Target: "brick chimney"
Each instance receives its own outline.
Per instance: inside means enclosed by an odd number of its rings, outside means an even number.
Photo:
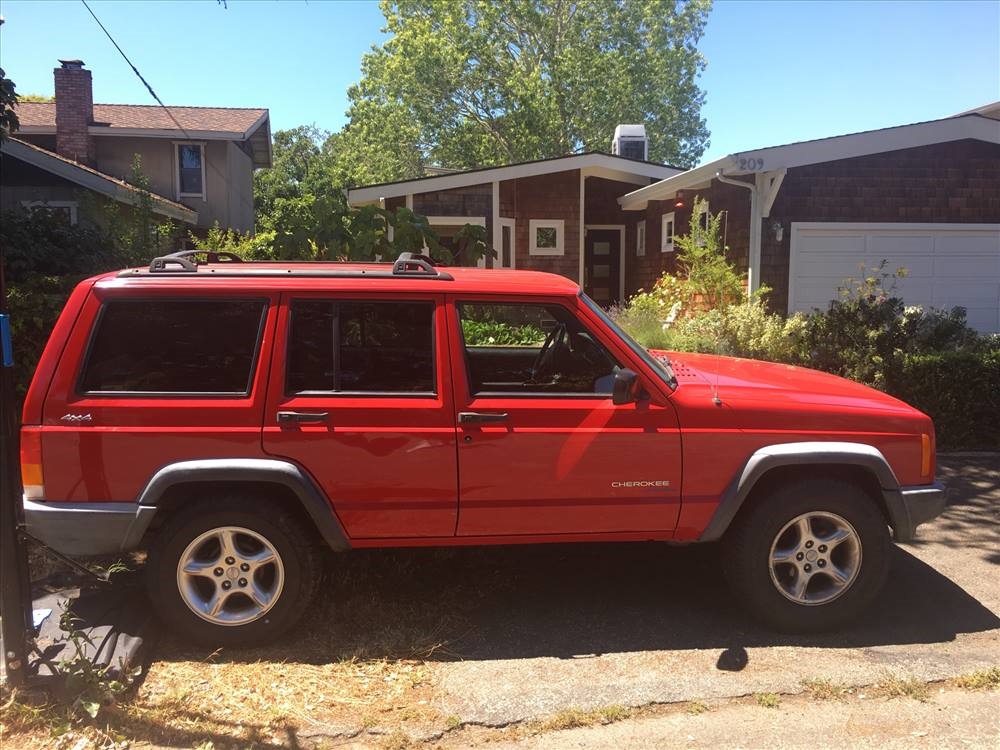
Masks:
[[[84,69],[82,60],[59,60],[61,67],[54,69],[54,83],[56,111],[56,151],[60,155],[90,166],[94,165],[96,154],[94,140],[88,131],[88,126],[93,123],[92,71]]]

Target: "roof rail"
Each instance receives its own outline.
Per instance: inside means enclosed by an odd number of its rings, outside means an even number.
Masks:
[[[439,263],[425,254],[404,252],[391,264],[362,264],[345,267],[343,263],[332,261],[299,262],[292,267],[283,267],[282,261],[244,261],[233,253],[198,250],[186,250],[154,258],[147,269],[137,268],[123,270],[117,275],[121,278],[140,278],[144,276],[189,276],[193,278],[244,277],[383,278],[414,278],[444,281],[452,281],[454,276],[439,268]],[[191,259],[201,254],[206,256],[206,261],[201,263]]]
[[[242,263],[243,259],[232,252],[222,251],[218,252],[205,250],[185,250],[154,258],[151,262],[149,268],[149,273],[159,273],[178,270],[169,268],[174,265],[179,266],[182,272],[197,272],[197,263],[189,259],[204,254],[208,263],[215,263],[221,261]]]

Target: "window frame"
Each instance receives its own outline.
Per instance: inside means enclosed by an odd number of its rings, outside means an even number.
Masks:
[[[536,256],[563,256],[565,252],[565,219],[529,219],[529,255]],[[537,229],[553,228],[556,232],[556,245],[552,248],[537,246]]]
[[[644,219],[636,222],[636,246],[635,253],[637,257],[641,257],[645,256],[646,234],[646,220]]]
[[[175,141],[174,146],[175,176],[175,184],[176,196],[179,198],[199,198],[206,200],[207,191],[206,170],[206,143],[201,141]],[[199,148],[201,155],[201,191],[197,193],[186,193],[181,191],[181,164],[180,149],[183,147],[193,147]]]
[[[286,312],[284,335],[283,371],[281,375],[280,393],[283,399],[312,398],[363,398],[367,397],[388,398],[438,398],[440,392],[439,385],[437,319],[442,304],[435,298],[395,299],[384,297],[369,297],[312,295],[290,296],[285,302]],[[430,326],[431,330],[431,371],[432,391],[396,391],[316,390],[293,391],[289,389],[288,376],[292,339],[293,303],[298,300],[321,301],[332,302],[338,305],[345,302],[359,304],[371,303],[376,304],[416,304],[429,306],[431,310]],[[330,331],[334,341],[334,366],[339,368],[339,354],[337,348],[341,339],[338,331]],[[339,308],[335,317],[339,323]]]
[[[267,296],[222,296],[122,295],[108,298],[102,301],[88,333],[87,340],[74,383],[74,393],[78,398],[191,399],[234,400],[248,400],[252,397],[254,383],[259,367],[267,319],[273,303]],[[127,391],[87,390],[83,389],[83,382],[104,317],[109,306],[118,301],[139,302],[160,302],[167,301],[190,302],[214,302],[220,299],[249,302],[262,302],[262,307],[245,391]]]
[[[671,211],[666,213],[661,216],[661,253],[670,253],[674,252],[675,246],[674,240],[676,233],[676,225],[675,212]],[[667,230],[668,224],[670,228],[669,237],[669,243]]]
[[[575,310],[559,301],[532,299],[491,299],[487,297],[463,297],[452,300],[456,323],[458,328],[456,341],[461,349],[465,386],[470,404],[478,399],[546,399],[561,398],[577,400],[588,399],[605,401],[612,398],[614,393],[539,391],[486,391],[476,392],[473,387],[469,354],[464,335],[461,309],[463,305],[500,306],[536,306],[548,309],[556,307],[577,321],[583,331],[589,334],[594,342],[604,350],[619,370],[627,367],[622,361]]]
[[[32,214],[36,209],[59,209],[64,208],[69,210],[70,225],[75,226],[78,222],[78,209],[79,205],[78,201],[62,200],[22,200],[20,203],[21,207]]]

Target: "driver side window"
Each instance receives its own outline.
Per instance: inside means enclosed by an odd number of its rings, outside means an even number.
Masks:
[[[457,307],[461,324],[466,362],[472,395],[499,394],[550,394],[611,395],[614,375],[620,367],[613,357],[569,311],[557,305],[506,303],[459,303]]]

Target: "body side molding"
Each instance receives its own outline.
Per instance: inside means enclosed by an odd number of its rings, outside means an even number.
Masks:
[[[158,470],[143,490],[137,501],[140,506],[156,506],[169,488],[182,484],[208,482],[268,482],[281,485],[291,490],[311,519],[326,543],[334,550],[346,550],[351,546],[331,505],[311,477],[297,465],[288,461],[273,459],[244,458],[240,459],[213,459],[182,461],[168,465]],[[140,538],[146,529],[133,529],[132,533]]]

